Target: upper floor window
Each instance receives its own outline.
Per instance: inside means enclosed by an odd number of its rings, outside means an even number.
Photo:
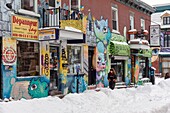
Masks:
[[[112,8],[112,29],[114,30],[118,30],[118,12],[117,8],[113,7]]]
[[[25,10],[33,11],[34,13],[35,9],[35,5],[34,0],[21,0],[21,8]]]
[[[49,0],[49,6],[54,7],[55,7],[55,0]]]
[[[145,20],[143,19],[141,19],[141,29],[145,30]]]
[[[130,15],[130,30],[134,29],[134,16]]]
[[[163,17],[163,25],[170,25],[170,17]]]
[[[170,35],[166,34],[165,33],[164,40],[164,47],[170,47]]]
[[[130,15],[130,30],[134,29],[134,16],[132,15]],[[130,35],[130,40],[134,39],[134,35]]]
[[[71,0],[71,10],[79,10],[80,8],[80,4],[79,0]]]

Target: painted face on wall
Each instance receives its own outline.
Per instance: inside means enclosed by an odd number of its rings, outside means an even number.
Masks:
[[[111,37],[111,33],[109,28],[108,25],[108,20],[105,20],[101,18],[101,20],[100,21],[96,20],[95,20],[94,24],[94,28],[95,34],[97,38],[97,42],[101,41],[105,44],[103,45],[107,45],[108,44]]]
[[[106,68],[108,67],[107,56],[108,56],[107,53],[107,47],[109,43],[111,37],[111,33],[109,28],[108,27],[108,20],[105,20],[101,18],[101,20],[100,21],[96,20],[95,19],[94,26],[94,31],[96,38],[97,45],[96,58],[96,74],[97,86],[101,87],[106,86],[107,86],[108,83],[107,78],[107,70]]]
[[[38,78],[33,78],[30,82],[30,84],[28,88],[28,92],[31,96],[33,98],[37,98],[44,97],[48,96],[49,86],[48,88],[48,83],[44,81],[41,81],[40,78],[36,79]]]
[[[99,53],[98,55],[97,64],[96,70],[97,72],[102,71],[104,71],[105,67],[106,69],[106,64],[105,55],[103,53]]]

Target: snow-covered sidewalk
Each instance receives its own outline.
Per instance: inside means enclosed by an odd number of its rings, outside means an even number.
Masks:
[[[161,80],[161,82],[156,85],[152,85],[142,86],[135,88],[119,89],[111,90],[107,88],[100,89],[99,93],[93,90],[88,90],[83,93],[79,94],[70,94],[66,95],[63,99],[59,99],[58,97],[50,97],[38,99],[26,100],[23,99],[19,101],[4,102],[0,102],[0,113],[170,113],[170,79],[168,80]]]

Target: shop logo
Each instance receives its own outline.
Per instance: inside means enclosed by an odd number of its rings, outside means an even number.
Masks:
[[[45,67],[45,75],[48,76],[49,72],[49,58],[48,54],[45,54],[45,62],[44,65],[45,63],[44,69]]]
[[[4,47],[3,56],[3,61],[6,63],[14,63],[16,60],[17,55],[16,57],[16,51],[11,47],[6,47],[5,49]]]

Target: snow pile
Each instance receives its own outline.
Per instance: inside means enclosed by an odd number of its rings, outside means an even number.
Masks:
[[[50,97],[38,99],[27,100],[23,99],[19,101],[4,102],[0,102],[0,113],[54,113],[170,113],[170,79],[166,79],[168,80],[163,80],[159,83],[156,85],[151,85],[141,86],[137,88],[119,89],[111,90],[107,88],[103,88],[98,92],[97,92],[93,90],[88,90],[83,93],[79,94],[70,94],[66,95],[63,99],[59,99],[58,97]]]

